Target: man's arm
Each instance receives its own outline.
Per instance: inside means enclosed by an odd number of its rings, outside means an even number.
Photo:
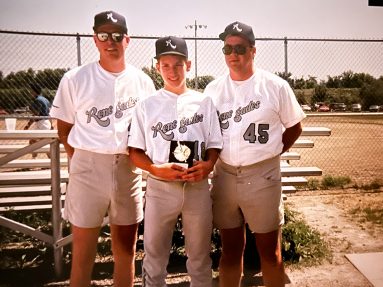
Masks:
[[[302,132],[302,126],[300,122],[295,125],[291,127],[286,129],[283,134],[282,137],[283,148],[281,153],[283,153],[290,149],[291,147],[297,139],[298,139]]]
[[[60,142],[64,145],[66,151],[69,158],[72,158],[74,152],[74,148],[68,144],[67,139],[68,141],[68,136],[73,126],[73,124],[68,123],[64,121],[57,119],[57,126],[58,134]]]

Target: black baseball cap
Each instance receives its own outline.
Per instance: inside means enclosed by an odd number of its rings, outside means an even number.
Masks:
[[[251,27],[243,23],[236,21],[236,22],[229,24],[225,29],[225,31],[220,34],[219,33],[219,37],[222,41],[226,41],[225,40],[228,35],[237,35],[242,37],[246,39],[253,45],[255,44],[255,37],[253,31]]]
[[[113,11],[105,11],[95,15],[94,20],[94,24],[93,29],[95,33],[99,27],[103,25],[109,24],[114,25],[122,29],[122,30],[126,35],[127,33],[127,27],[125,17]]]
[[[168,37],[163,37],[158,39],[155,43],[156,50],[156,54],[155,59],[159,59],[160,56],[165,55],[179,55],[184,57],[188,60],[188,51],[186,43],[186,41],[182,38],[177,37],[173,36],[166,36]]]

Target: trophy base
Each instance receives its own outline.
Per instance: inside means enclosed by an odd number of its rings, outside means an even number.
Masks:
[[[182,167],[186,169],[188,169],[188,163],[173,162],[173,164],[175,164]]]

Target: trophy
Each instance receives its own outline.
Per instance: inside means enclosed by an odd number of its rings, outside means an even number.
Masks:
[[[171,141],[169,156],[169,162],[178,164],[179,165],[185,168],[189,168],[193,166],[193,160],[195,156],[194,152],[195,148],[195,142],[193,141]]]

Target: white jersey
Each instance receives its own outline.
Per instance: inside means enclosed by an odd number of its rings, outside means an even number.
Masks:
[[[194,143],[194,155],[196,160],[201,160],[204,150],[211,148],[222,149],[222,137],[217,112],[213,104],[211,99],[196,91],[190,90],[181,95],[177,95],[168,91],[161,89],[151,96],[138,103],[133,113],[132,123],[128,145],[132,147],[141,149],[145,151],[150,159],[156,164],[160,164],[169,162],[169,154],[172,141],[188,141]]]
[[[220,123],[223,135],[224,146],[220,154],[220,159],[226,163],[233,166],[242,166],[249,165],[274,157],[281,153],[283,146],[282,139],[282,135],[285,129],[293,126],[305,118],[305,114],[298,103],[294,94],[291,88],[287,82],[281,78],[269,72],[257,68],[254,75],[247,80],[239,82],[232,81],[228,74],[215,80],[208,85],[204,92],[207,96],[211,97],[218,111]]]
[[[53,117],[69,123],[73,125],[68,138],[68,143],[74,148],[86,150],[98,153],[110,154],[127,153],[128,130],[130,126],[132,110],[137,101],[155,92],[154,84],[146,74],[128,64],[125,70],[117,75],[109,72],[103,69],[97,61],[68,71],[63,77],[61,81],[51,109],[50,114]]]

